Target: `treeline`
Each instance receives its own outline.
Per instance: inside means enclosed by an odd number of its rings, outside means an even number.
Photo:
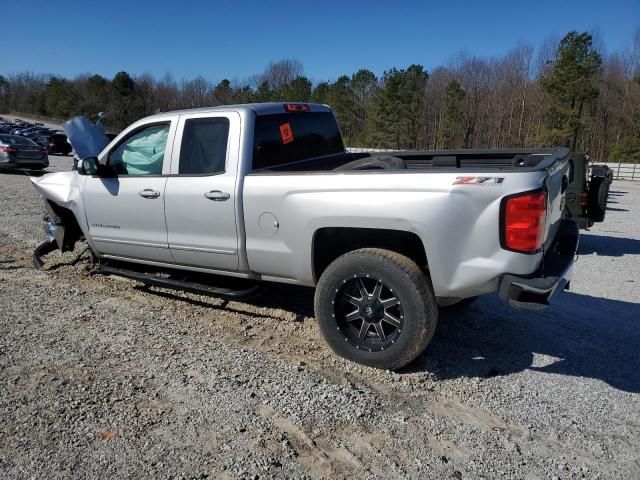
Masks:
[[[626,51],[607,54],[589,33],[570,32],[558,42],[548,41],[537,49],[521,43],[503,57],[491,59],[462,55],[448,65],[427,71],[420,65],[386,71],[380,78],[366,68],[331,81],[313,82],[305,76],[302,64],[295,60],[285,60],[269,64],[264,72],[241,82],[224,79],[215,85],[203,77],[177,82],[170,73],[158,80],[147,74],[135,77],[120,71],[111,80],[99,75],[82,75],[70,80],[57,76],[28,73],[0,75],[0,111],[14,111],[59,118],[69,118],[80,113],[92,117],[104,110],[108,126],[118,131],[139,118],[161,111],[226,104],[273,101],[319,102],[331,105],[337,114],[347,145],[399,149],[494,148],[563,145],[578,151],[588,152],[598,161],[618,160],[627,161],[640,160],[640,33],[638,29]]]

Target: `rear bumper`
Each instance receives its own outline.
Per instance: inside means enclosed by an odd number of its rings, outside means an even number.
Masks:
[[[574,265],[577,251],[579,236],[578,224],[573,219],[563,219],[553,243],[545,254],[537,271],[530,275],[522,276],[508,274],[504,275],[500,283],[499,294],[500,298],[514,307],[535,310],[540,310],[547,307],[551,298],[557,293],[568,288]]]

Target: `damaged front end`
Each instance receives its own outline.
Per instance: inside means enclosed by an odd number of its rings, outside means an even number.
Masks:
[[[41,257],[57,249],[62,252],[73,251],[76,241],[86,239],[91,249],[93,245],[88,232],[82,201],[81,191],[85,178],[74,171],[50,173],[39,177],[31,177],[34,188],[44,198],[48,214],[44,217],[44,228],[48,239],[35,249],[33,255],[33,263],[36,268],[40,268],[45,264]],[[85,117],[79,116],[68,121],[62,126],[78,158],[84,159],[97,156],[109,144],[109,139],[106,135],[104,126],[101,121],[103,114],[98,114],[100,120],[95,124]]]
[[[75,247],[76,242],[84,238],[83,232],[76,218],[80,208],[79,195],[80,190],[77,184],[77,176],[72,172],[60,172],[45,175],[41,177],[32,177],[32,182],[34,186],[44,199],[47,212],[43,219],[43,228],[47,239],[34,250],[32,261],[35,268],[40,269],[44,265],[43,256],[58,249],[62,252],[73,251]]]
[[[33,264],[36,269],[42,269],[44,262],[41,257],[52,252],[58,248],[58,244],[55,238],[55,234],[57,225],[51,219],[47,214],[43,219],[43,228],[47,237],[47,239],[34,250],[32,260]]]
[[[77,241],[82,239],[82,233],[73,215],[68,211],[62,211],[60,216],[55,213],[56,208],[52,206],[47,202],[47,210],[51,211],[43,217],[43,229],[47,239],[34,250],[32,260],[33,264],[36,269],[40,269],[44,266],[43,256],[58,249],[62,252],[73,251]]]

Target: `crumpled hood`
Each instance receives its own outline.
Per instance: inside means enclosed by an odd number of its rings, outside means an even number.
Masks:
[[[47,226],[47,232],[50,238],[34,251],[34,267],[41,268],[44,263],[41,257],[57,248],[64,252],[73,250],[76,243],[83,235],[93,249],[93,245],[88,235],[88,227],[82,203],[82,186],[87,178],[80,175],[75,171],[66,171],[46,174],[39,177],[29,177],[36,191],[44,198],[49,216],[44,219]]]
[[[69,171],[65,172],[58,172],[46,174],[39,177],[30,177],[31,182],[38,193],[46,199],[60,206],[76,212],[81,202],[81,186],[84,179],[74,171]]]
[[[99,155],[99,154],[109,142],[109,138],[105,135],[105,126],[100,122],[95,124],[83,116],[76,116],[63,124],[63,128],[78,158],[83,159]]]

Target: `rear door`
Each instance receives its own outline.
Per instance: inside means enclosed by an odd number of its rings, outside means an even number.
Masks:
[[[85,209],[91,237],[99,252],[105,255],[171,263],[173,259],[168,247],[164,207],[165,188],[169,171],[172,146],[178,116],[164,120],[135,127],[101,157],[100,161],[114,167],[117,173],[115,178],[88,176],[84,188]]]
[[[240,126],[240,116],[235,112],[181,114],[172,159],[171,174],[166,185],[165,208],[169,246],[176,263],[221,270],[233,271],[238,269],[238,236],[236,220],[237,184],[237,172],[239,156]]]

